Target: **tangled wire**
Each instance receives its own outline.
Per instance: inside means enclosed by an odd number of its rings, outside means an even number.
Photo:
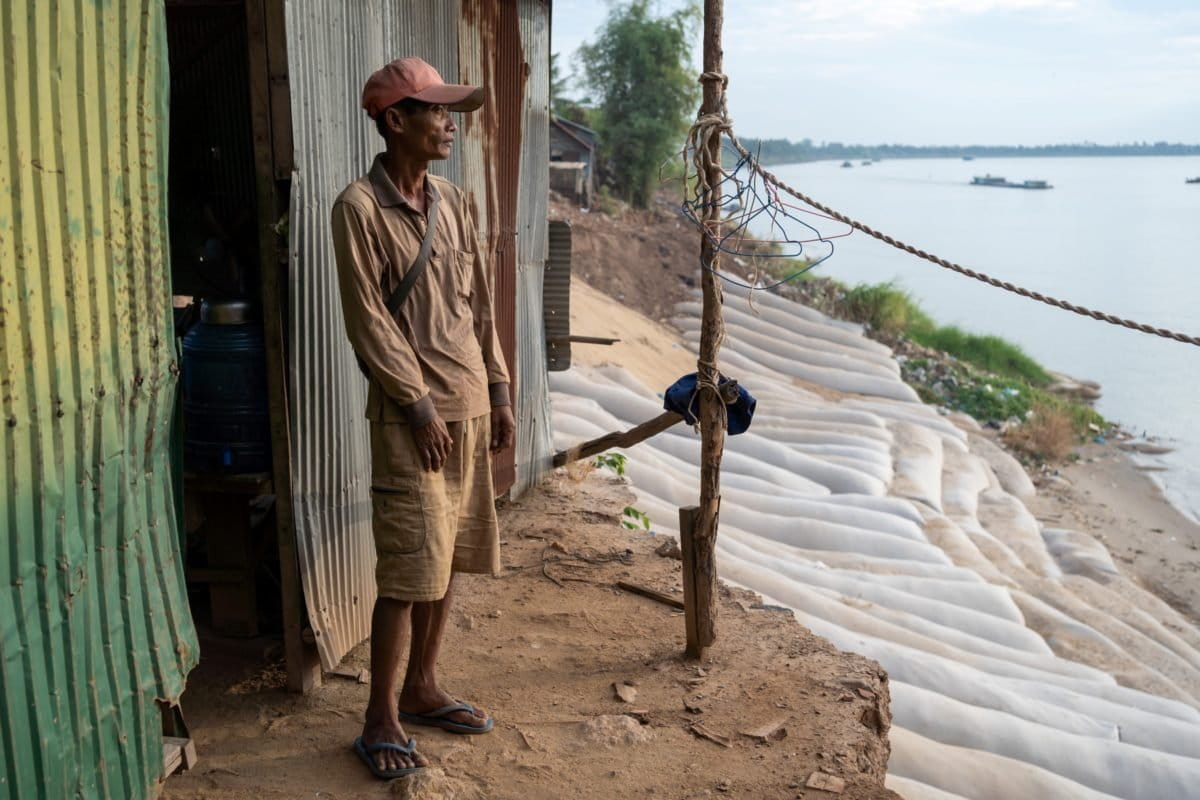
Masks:
[[[1141,323],[1030,290],[958,264],[908,244],[849,217],[796,190],[766,170],[736,137],[726,111],[725,89],[728,77],[717,73],[703,73],[700,82],[720,82],[719,112],[700,116],[691,129],[683,154],[685,195],[680,212],[695,225],[712,246],[714,254],[727,254],[738,267],[751,266],[750,283],[745,283],[701,259],[701,268],[741,288],[769,290],[799,278],[833,256],[835,240],[847,236],[856,230],[941,267],[1004,290],[1097,320],[1200,347],[1199,337]],[[735,158],[732,168],[711,161],[708,146],[715,135]],[[807,220],[817,218],[846,225],[846,229],[827,236]],[[707,177],[712,166],[718,166],[721,178],[712,184]],[[766,238],[750,235],[750,226],[767,231]],[[720,211],[716,225],[708,217],[715,208]],[[798,204],[783,200],[781,193],[793,198]],[[819,246],[816,254],[808,251]]]

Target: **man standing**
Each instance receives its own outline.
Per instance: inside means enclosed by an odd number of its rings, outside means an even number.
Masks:
[[[370,375],[366,410],[371,432],[373,531],[376,549],[378,598],[372,615],[371,652],[372,680],[364,727],[354,749],[377,777],[393,779],[428,764],[400,723],[432,725],[459,733],[486,733],[494,724],[485,712],[453,698],[439,686],[434,670],[450,603],[453,572],[495,574],[499,568],[499,544],[489,454],[512,445],[515,428],[509,397],[509,378],[494,326],[489,265],[479,250],[474,219],[462,189],[426,172],[430,160],[449,158],[457,128],[451,112],[473,111],[483,103],[483,88],[445,83],[432,65],[412,57],[398,59],[372,74],[363,89],[362,104],[387,144],[367,175],[346,187],[333,206],[332,227],[347,336]],[[397,699],[397,668],[411,629],[411,643],[406,675]],[[395,294],[412,268],[415,279]]]

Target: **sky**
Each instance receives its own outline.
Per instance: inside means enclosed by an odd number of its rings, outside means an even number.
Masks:
[[[1200,0],[725,0],[724,70],[729,77],[728,107],[738,136],[866,144],[944,145],[1169,142],[1200,143]],[[577,68],[574,51],[603,25],[612,4],[601,0],[552,0],[552,48],[568,75]],[[666,13],[682,6],[685,0],[659,0],[657,10]],[[699,73],[701,37],[696,37],[696,66]]]

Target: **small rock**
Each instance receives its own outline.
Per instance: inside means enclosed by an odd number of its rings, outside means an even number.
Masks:
[[[716,787],[718,791],[728,793],[731,789],[731,782],[728,780],[722,780]]]
[[[637,689],[623,683],[614,683],[613,687],[616,697],[623,702],[628,703],[633,703],[637,695]]]
[[[787,719],[786,717],[781,717],[750,729],[739,732],[744,736],[754,739],[764,743],[771,741],[779,741],[787,736],[787,730],[785,726]]]
[[[650,729],[641,725],[636,719],[626,715],[601,715],[578,724],[576,730],[581,740],[579,746],[602,746],[609,747],[621,745],[634,745],[646,743],[651,739]]]
[[[655,552],[657,556],[678,560],[682,560],[682,553],[679,545],[677,541],[673,539],[668,539],[656,548]]]
[[[817,789],[836,794],[842,793],[845,788],[845,781],[839,777],[818,771],[812,773],[805,784],[807,788]]]

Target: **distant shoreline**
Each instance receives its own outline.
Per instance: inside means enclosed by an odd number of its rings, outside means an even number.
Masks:
[[[1165,143],[1120,145],[1092,145],[1088,144],[1023,146],[981,145],[956,146],[862,145],[844,145],[840,143],[813,144],[806,139],[796,143],[780,139],[754,140],[743,141],[743,146],[765,165],[774,165],[831,160],[870,161],[895,159],[946,158],[970,160],[985,158],[1030,158],[1162,156],[1200,156],[1200,144]]]

